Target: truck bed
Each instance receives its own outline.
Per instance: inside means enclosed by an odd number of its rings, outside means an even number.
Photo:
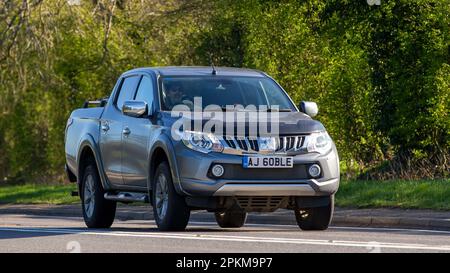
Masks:
[[[67,123],[67,126],[65,134],[65,144],[66,158],[67,166],[73,174],[77,175],[77,160],[79,148],[83,141],[82,136],[86,137],[87,136],[92,138],[94,142],[98,144],[99,135],[100,131],[100,119],[104,110],[104,107],[94,107],[90,108],[82,108],[74,110],[71,115]]]

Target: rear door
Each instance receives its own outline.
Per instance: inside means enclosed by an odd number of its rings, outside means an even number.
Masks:
[[[136,118],[138,117],[123,116],[123,130],[129,132],[127,135],[123,135],[123,142],[122,153],[123,157],[122,162],[122,172],[124,184],[128,186],[138,187],[147,188],[147,177],[149,173],[149,142],[155,132],[155,124],[154,126],[151,119],[147,116]],[[134,100],[146,102],[149,110],[154,109],[155,92],[156,86],[154,77],[150,75],[144,74],[138,87]]]
[[[124,101],[133,99],[138,84],[141,77],[140,75],[134,75],[122,79],[118,92],[115,93],[115,97],[113,101],[113,105],[106,107],[104,114],[102,115],[100,133],[100,146],[105,172],[110,183],[118,185],[123,184],[122,171],[122,154],[123,122],[123,116],[121,110]]]

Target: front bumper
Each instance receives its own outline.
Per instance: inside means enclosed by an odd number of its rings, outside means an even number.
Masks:
[[[338,190],[339,184],[339,161],[337,152],[334,145],[330,152],[324,155],[320,155],[316,153],[301,154],[294,157],[294,168],[300,168],[313,163],[319,164],[323,170],[320,178],[314,179],[303,176],[301,170],[297,173],[289,169],[271,169],[271,173],[265,177],[260,175],[253,176],[247,175],[243,172],[255,172],[255,169],[241,169],[239,174],[233,173],[238,180],[224,174],[225,179],[215,179],[210,176],[210,167],[214,164],[223,164],[229,166],[233,165],[238,166],[242,166],[242,156],[217,153],[204,154],[188,149],[183,144],[175,146],[177,157],[177,164],[179,176],[178,180],[182,189],[183,193],[189,196],[328,196],[333,194]]]
[[[290,184],[279,182],[281,183],[270,183],[234,184],[229,183],[222,186],[212,195],[215,196],[314,196],[333,193],[336,189],[333,188],[339,184],[339,179],[335,178],[326,182],[327,185],[332,185],[333,189],[324,190],[324,183],[319,183],[313,179],[304,183],[294,183]],[[311,187],[312,183],[316,187]]]

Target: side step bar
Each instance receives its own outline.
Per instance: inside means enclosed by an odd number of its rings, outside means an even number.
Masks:
[[[137,202],[142,202],[149,203],[149,198],[147,194],[141,193],[121,192],[117,192],[119,193],[106,193],[104,194],[104,198],[108,200],[122,202],[126,203]]]

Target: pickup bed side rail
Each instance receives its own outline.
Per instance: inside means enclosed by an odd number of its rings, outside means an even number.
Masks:
[[[89,108],[89,106],[102,107],[104,107],[106,104],[109,98],[110,97],[106,97],[101,99],[95,100],[91,100],[93,101],[88,100],[83,103],[83,107],[81,108]]]

